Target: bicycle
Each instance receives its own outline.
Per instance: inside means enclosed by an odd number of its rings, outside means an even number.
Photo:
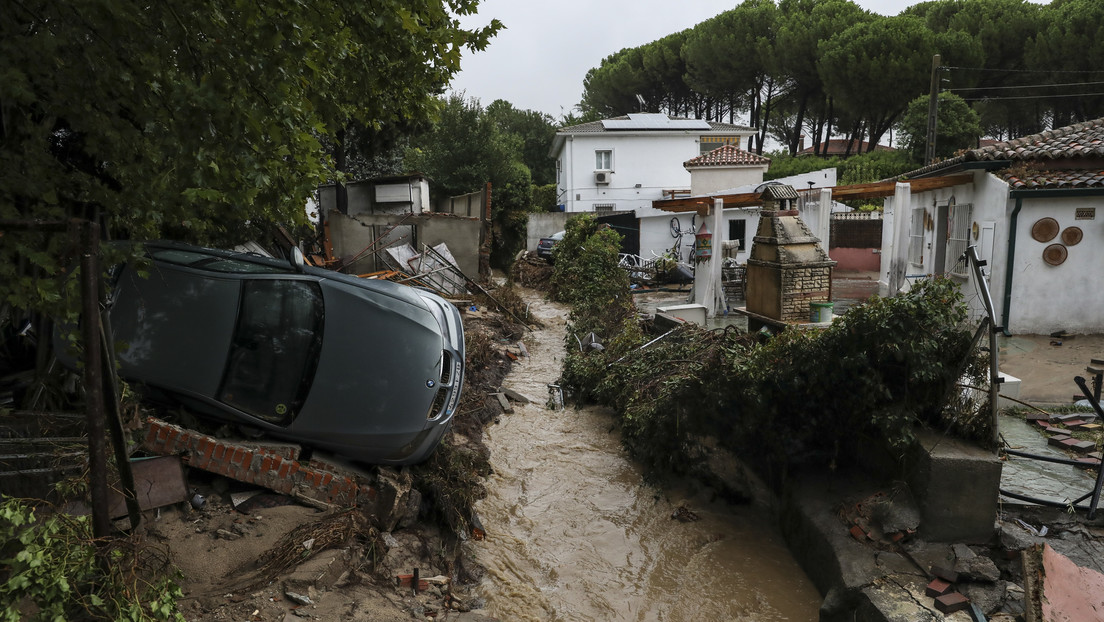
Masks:
[[[692,214],[691,221],[689,229],[685,230],[681,229],[681,222],[677,216],[670,219],[670,232],[675,241],[669,252],[674,257],[676,261],[682,262],[682,254],[681,250],[683,237],[685,235],[695,235],[697,230],[696,225],[696,214]],[[688,254],[688,261],[693,262],[694,258],[694,244],[692,240],[691,242],[685,246],[689,247]]]

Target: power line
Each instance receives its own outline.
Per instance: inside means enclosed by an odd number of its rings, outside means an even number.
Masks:
[[[948,89],[944,91],[953,92],[999,90],[1020,89],[1033,88],[1048,88],[1057,87],[1078,86],[1097,85],[1104,84],[1104,81],[1095,81],[1093,82],[1059,83],[1053,84],[1043,84],[1021,85],[1005,86],[983,87],[967,87]]]
[[[1098,92],[1094,93],[1066,94],[1039,95],[1017,96],[984,97],[970,98],[963,98],[964,101],[987,101],[1010,100],[1035,99],[1047,99],[1077,97],[1091,97],[1104,95],[1104,92]]]
[[[1061,73],[1091,74],[1104,74],[1104,70],[1068,70],[1046,69],[1033,70],[1029,69],[1002,69],[992,68],[968,67],[942,66],[941,69],[950,70],[976,71],[987,72],[1025,73],[1063,74]]]

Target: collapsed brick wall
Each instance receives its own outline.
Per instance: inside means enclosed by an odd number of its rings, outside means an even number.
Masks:
[[[376,490],[353,475],[336,472],[331,465],[315,460],[299,461],[299,446],[283,444],[250,445],[230,442],[187,429],[150,417],[147,421],[147,429],[143,445],[149,452],[161,455],[180,455],[186,465],[266,488],[277,492],[341,507],[357,505],[376,499]]]

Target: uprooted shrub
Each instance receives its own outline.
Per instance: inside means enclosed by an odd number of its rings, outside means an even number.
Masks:
[[[627,273],[618,264],[621,236],[611,228],[598,222],[593,214],[580,214],[567,221],[564,238],[554,247],[555,268],[552,279],[551,298],[571,305],[566,341],[569,352],[578,353],[587,337],[592,333],[597,336],[608,356],[618,356],[640,345],[642,334],[638,324]]]
[[[935,426],[984,443],[990,438],[992,421],[985,415],[987,405],[961,399],[955,383],[965,373],[983,377],[984,366],[973,349],[966,308],[957,287],[945,279],[919,282],[911,292],[892,298],[877,297],[854,308],[824,330],[788,330],[759,344],[747,336],[683,326],[653,344],[611,357],[606,351],[568,353],[563,381],[579,394],[616,409],[621,418],[624,441],[637,458],[654,467],[693,472],[707,456],[701,439],[711,438],[729,450],[778,474],[794,463],[835,464],[847,462],[863,444],[873,441],[900,454],[912,443],[917,424]]]

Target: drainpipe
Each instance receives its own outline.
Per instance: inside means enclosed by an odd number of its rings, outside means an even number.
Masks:
[[[1002,327],[1002,331],[1005,336],[1012,336],[1008,328],[1011,303],[1011,297],[1016,239],[1017,219],[1022,206],[1022,198],[1017,196],[1015,206],[1010,218],[1008,246],[1006,264],[1006,274],[1004,287]]]

